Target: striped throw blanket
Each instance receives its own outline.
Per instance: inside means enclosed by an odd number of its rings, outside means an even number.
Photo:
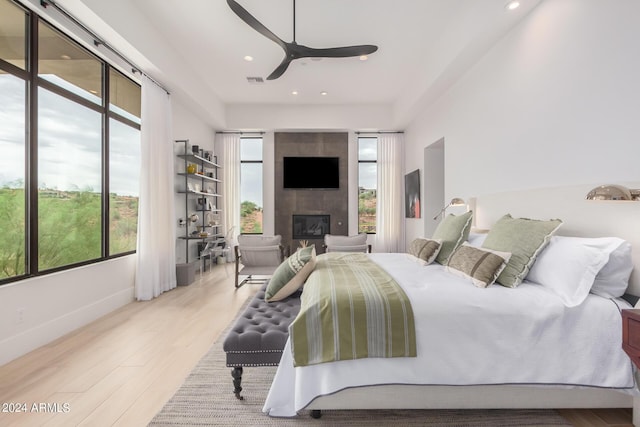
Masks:
[[[416,357],[415,327],[412,308],[406,294],[388,273],[362,253],[329,253],[318,256],[316,267],[307,280],[301,298],[301,311],[289,328],[295,367],[327,362],[372,357]]]

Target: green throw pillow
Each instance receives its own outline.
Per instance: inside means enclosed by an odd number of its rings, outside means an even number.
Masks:
[[[546,221],[523,218],[513,218],[509,213],[497,221],[491,229],[482,245],[483,248],[512,253],[506,266],[495,281],[507,287],[517,287],[527,275],[538,254],[548,243],[551,237],[562,224],[562,220],[556,219]]]
[[[269,282],[265,291],[265,300],[269,302],[281,300],[292,294],[302,286],[309,275],[315,267],[316,257],[315,246],[312,245],[298,250],[292,255],[280,264],[274,273]]]
[[[441,240],[441,247],[439,252],[436,257],[435,261],[443,265],[446,265],[451,255],[468,237],[472,220],[472,210],[461,215],[457,215],[450,214],[443,219],[438,226],[432,236],[432,240]]]
[[[494,283],[499,275],[505,267],[510,257],[510,253],[494,251],[487,249],[483,249],[472,246],[465,241],[451,256],[445,269],[450,273],[464,277],[472,281],[475,286],[484,288]]]
[[[427,264],[429,264],[434,261],[441,248],[441,242],[437,240],[419,238],[415,238],[412,242],[409,247],[408,253],[422,260]]]

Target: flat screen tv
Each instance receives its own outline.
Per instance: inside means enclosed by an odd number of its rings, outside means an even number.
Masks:
[[[286,189],[339,189],[339,157],[283,157],[283,187]]]

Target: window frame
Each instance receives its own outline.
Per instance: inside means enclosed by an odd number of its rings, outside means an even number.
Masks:
[[[264,140],[263,136],[249,136],[245,137],[241,136],[240,139],[240,144],[242,144],[243,140],[258,139],[261,141],[261,145],[262,153],[260,160],[243,160],[241,154],[240,159],[240,180],[242,183],[242,164],[260,164],[262,175],[264,172]],[[241,217],[240,226],[240,234],[247,235],[262,235],[264,232],[256,233],[250,233],[242,231],[242,219]],[[242,201],[243,203],[242,197],[240,197],[240,210],[241,212]],[[262,205],[264,205],[264,194],[262,194]],[[263,231],[264,224],[260,224]],[[242,153],[242,150],[239,151]],[[261,207],[264,208],[264,206]]]
[[[378,164],[377,155],[377,147],[376,150],[376,160],[366,159],[364,160],[360,159],[360,139],[375,139],[377,143],[377,136],[363,135],[358,135],[357,138],[358,167],[358,178],[357,195],[356,199],[358,202],[358,233],[364,233],[368,234],[373,235],[377,234],[377,209],[376,212],[376,227],[374,232],[366,231],[361,231],[360,214],[359,201],[360,203],[360,164],[375,164],[377,169],[377,162]],[[376,184],[376,199],[378,189]],[[376,171],[376,178],[377,176],[377,170]]]
[[[48,20],[14,0],[2,0],[17,6],[25,13],[26,65],[24,70],[0,58],[0,70],[21,79],[25,84],[25,166],[24,170],[25,252],[25,273],[15,276],[0,278],[0,286],[34,277],[42,276],[133,254],[135,250],[113,254],[109,253],[110,241],[109,171],[110,167],[109,150],[109,120],[113,119],[137,130],[141,130],[140,124],[111,110],[109,89],[110,71],[114,70],[138,86],[141,86],[108,62],[96,55]],[[90,110],[98,112],[101,116],[101,215],[101,241],[100,256],[96,258],[41,270],[38,267],[38,231],[39,227],[38,200],[39,196],[38,185],[38,143],[39,139],[38,92],[40,87]],[[84,51],[99,62],[102,72],[102,96],[100,104],[94,103],[66,89],[38,76],[38,27],[41,22],[55,30],[68,41]]]

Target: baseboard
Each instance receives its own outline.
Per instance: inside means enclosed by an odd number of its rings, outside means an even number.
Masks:
[[[0,366],[5,364],[40,347],[49,343],[60,337],[92,322],[105,315],[125,305],[134,301],[134,288],[130,287],[71,312],[10,337],[0,342]]]

